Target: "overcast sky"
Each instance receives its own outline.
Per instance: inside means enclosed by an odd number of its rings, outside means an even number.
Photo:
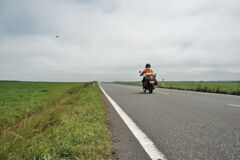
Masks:
[[[0,80],[23,80],[46,81],[83,81],[98,80],[103,81],[126,80],[140,80],[138,71],[144,68],[146,63],[150,63],[152,67],[158,74],[158,79],[175,80],[240,80],[240,0],[234,0],[112,0],[0,0]]]

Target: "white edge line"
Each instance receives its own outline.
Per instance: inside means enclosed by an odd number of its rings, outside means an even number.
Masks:
[[[99,86],[102,91],[107,98],[120,116],[125,123],[134,135],[136,138],[140,143],[146,152],[152,160],[167,160],[165,156],[159,151],[155,145],[148,137],[135,123],[121,108],[105,91],[101,86],[99,83]]]
[[[238,107],[240,108],[240,105],[232,104],[228,104],[229,106]]]

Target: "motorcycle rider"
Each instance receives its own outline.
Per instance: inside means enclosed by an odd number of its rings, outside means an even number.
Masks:
[[[154,72],[151,68],[151,66],[148,62],[148,64],[146,64],[145,69],[141,72],[140,76],[142,76],[145,74],[154,74]],[[144,76],[142,82],[144,88],[144,84],[146,80],[145,76]],[[157,84],[157,80],[155,83]]]

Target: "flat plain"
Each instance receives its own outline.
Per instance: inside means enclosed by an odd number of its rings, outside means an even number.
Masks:
[[[11,160],[34,159],[111,159],[110,149],[111,145],[109,131],[106,124],[107,120],[106,113],[106,109],[98,86],[93,83],[54,83],[32,82],[0,82],[0,154],[1,159]]]

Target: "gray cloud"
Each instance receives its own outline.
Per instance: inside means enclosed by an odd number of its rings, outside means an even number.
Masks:
[[[110,80],[138,80],[138,70],[142,69],[146,63],[151,63],[156,72],[167,80],[235,80],[240,79],[240,10],[239,12],[240,2],[236,0],[225,1],[221,0],[204,0],[200,1],[188,0],[184,1],[172,0],[154,0],[150,1],[144,0],[50,0],[31,0],[13,1],[1,0],[0,7],[0,79],[67,81]],[[59,33],[59,38],[54,37]]]

